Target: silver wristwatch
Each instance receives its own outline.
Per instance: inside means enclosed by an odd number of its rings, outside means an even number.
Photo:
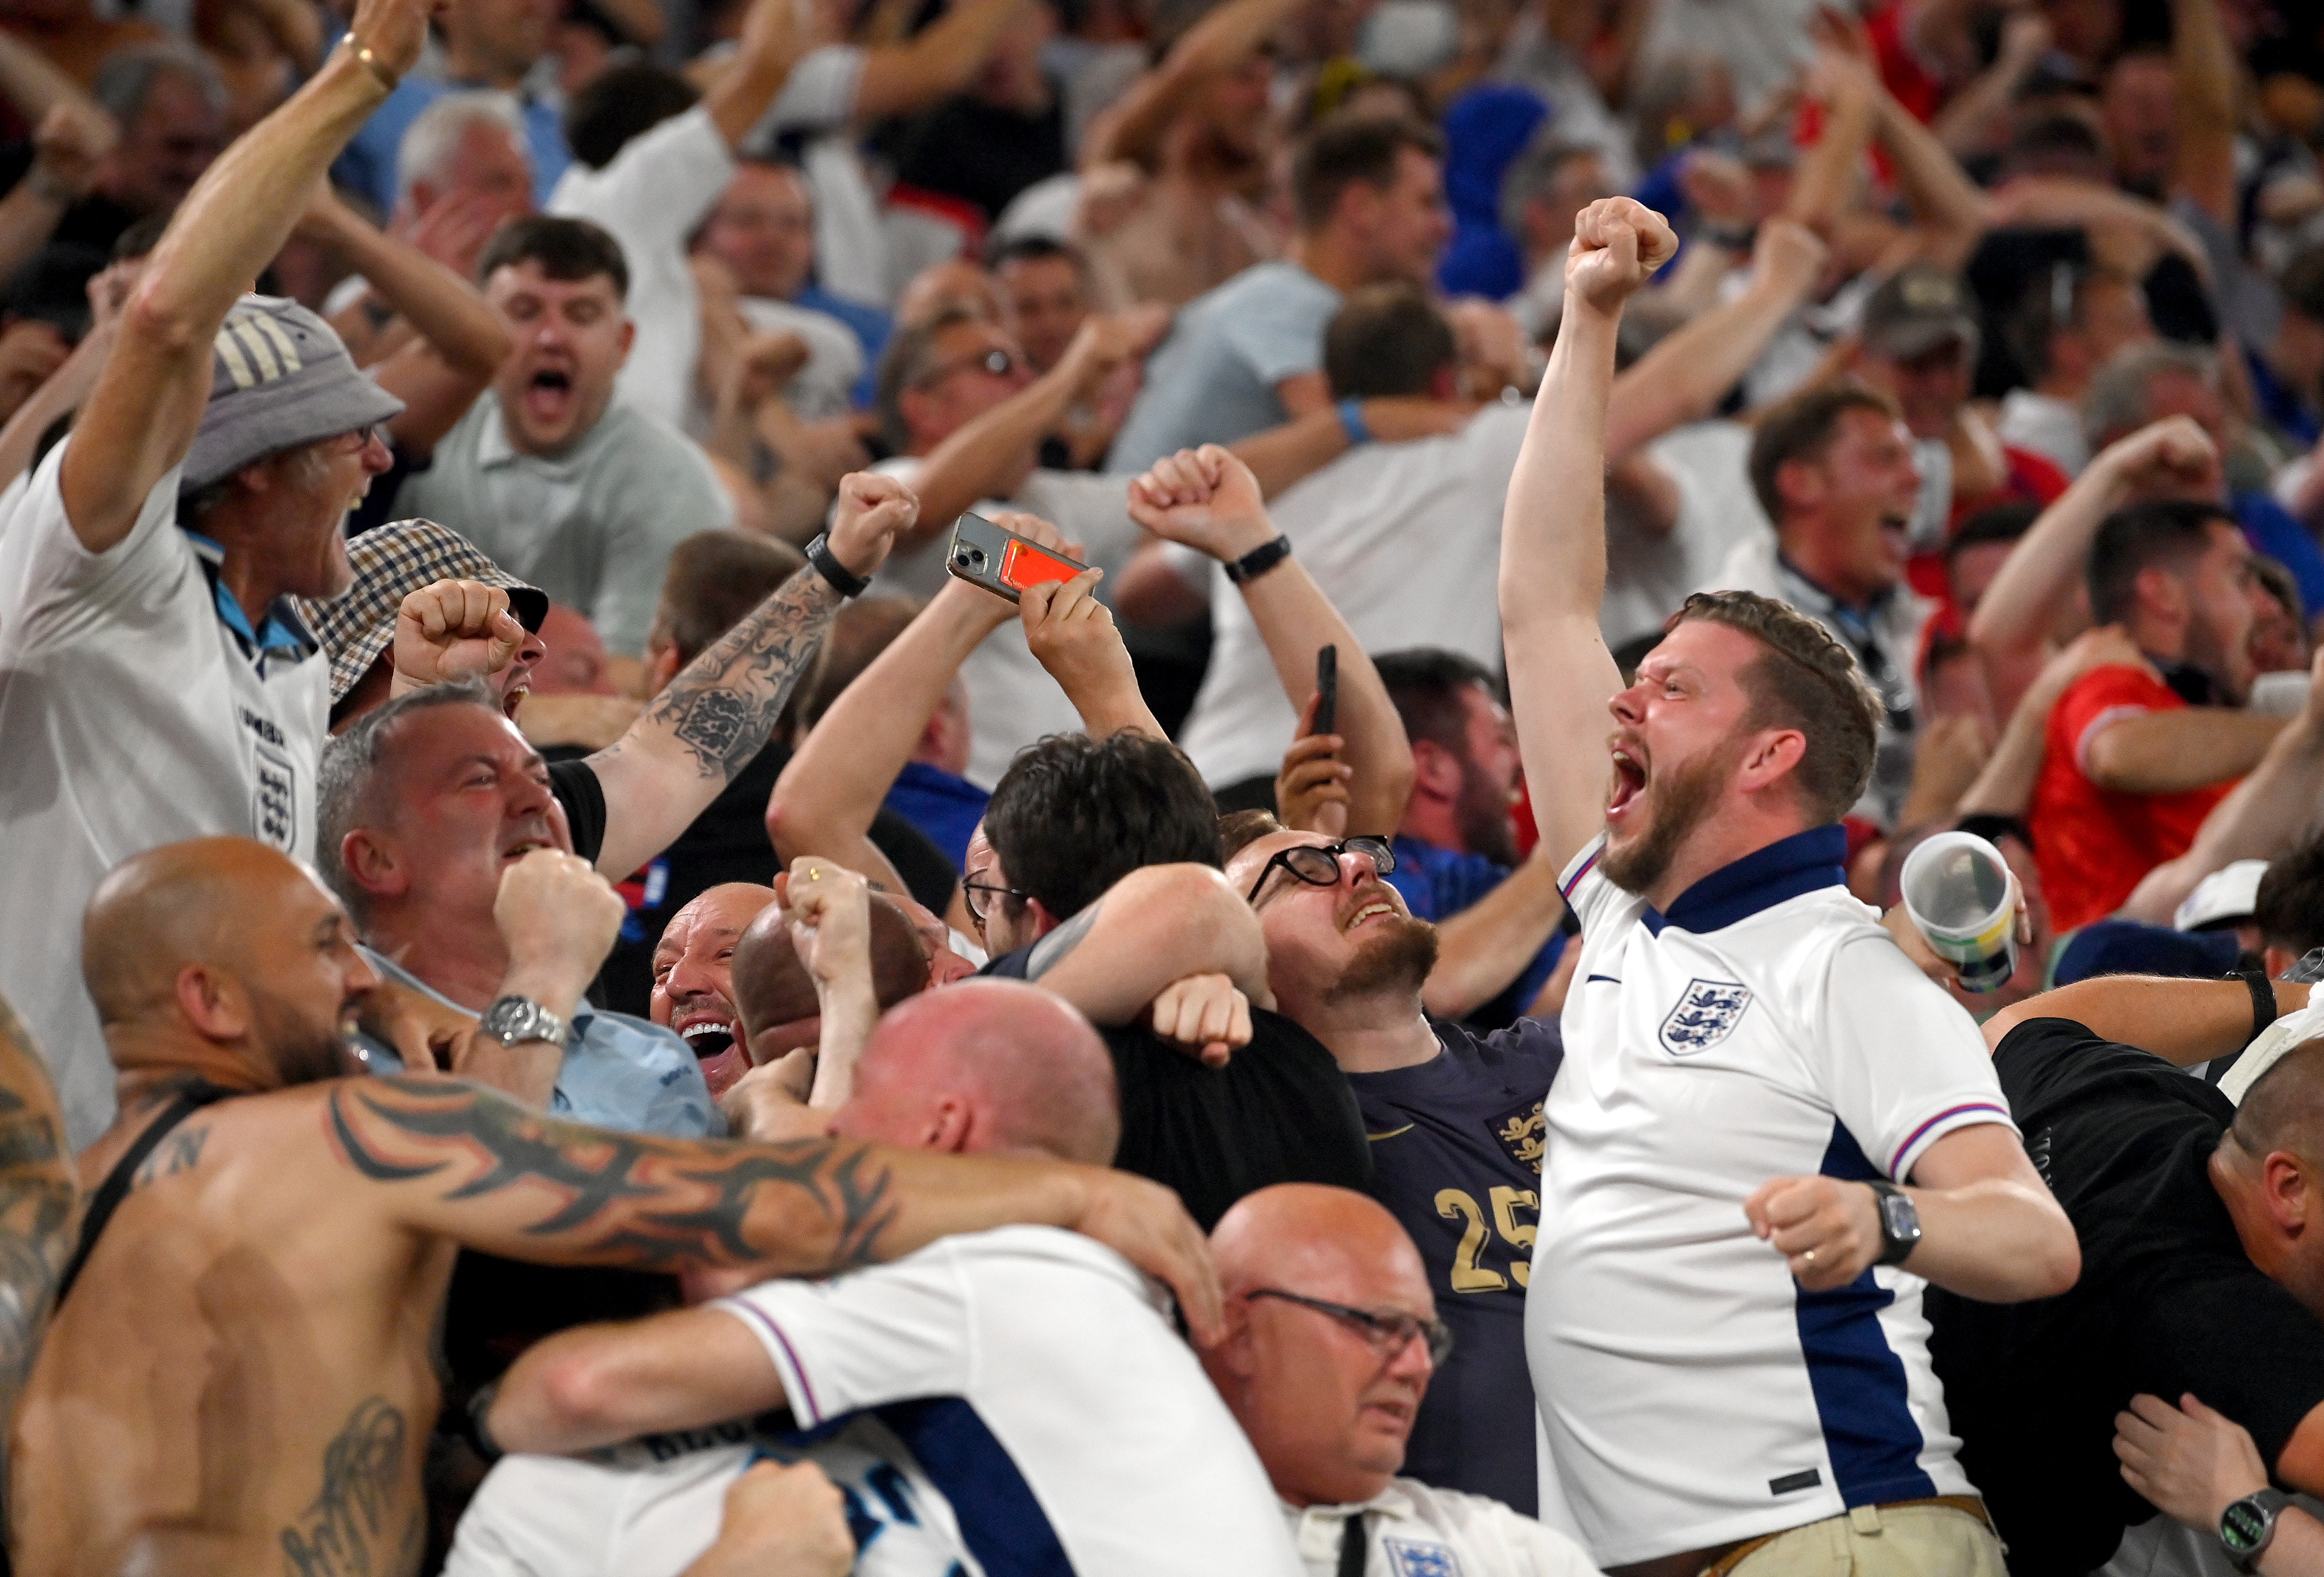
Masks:
[[[530,998],[514,994],[497,997],[485,1010],[479,1027],[505,1046],[538,1040],[562,1047],[568,1042],[571,1028],[566,1020],[553,1014]]]

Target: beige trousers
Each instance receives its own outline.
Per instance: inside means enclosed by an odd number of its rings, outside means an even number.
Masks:
[[[1731,1577],[2006,1577],[2002,1545],[1992,1530],[1970,1514],[1950,1507],[1931,1505],[1882,1508],[1869,1506],[1785,1532],[1744,1557],[1731,1570]]]

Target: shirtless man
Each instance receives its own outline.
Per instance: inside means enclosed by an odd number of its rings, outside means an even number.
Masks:
[[[817,1273],[895,1257],[946,1234],[1021,1221],[1085,1229],[1178,1287],[1198,1331],[1216,1329],[1218,1294],[1191,1221],[1154,1185],[1092,1166],[908,1154],[837,1137],[760,1146],[615,1134],[556,1121],[474,1084],[434,1076],[354,1079],[343,1036],[374,980],[339,906],[305,869],[254,842],[216,838],[162,847],[126,862],[101,886],[84,924],[85,970],[119,1076],[120,1119],[82,1159],[86,1183],[125,1173],[125,1189],[99,1189],[83,1238],[96,1247],[70,1269],[17,1424],[10,1485],[19,1573],[410,1572],[420,1552],[421,1457],[438,1404],[428,1343],[459,1246],[540,1262],[659,1268],[747,1265],[772,1275]],[[618,895],[574,855],[542,849],[512,864],[500,895],[512,973],[580,990],[610,947],[624,910]]]

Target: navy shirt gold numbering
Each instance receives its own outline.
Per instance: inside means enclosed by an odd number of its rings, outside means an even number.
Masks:
[[[1544,1136],[1542,1104],[1563,1053],[1555,1023],[1521,1018],[1512,1027],[1481,1036],[1449,1021],[1431,1020],[1443,1054],[1414,1067],[1349,1075],[1371,1143],[1375,1196],[1398,1218],[1421,1251],[1442,1317],[1454,1332],[1454,1351],[1434,1376],[1412,1433],[1404,1472],[1428,1484],[1488,1496],[1531,1516],[1537,1507],[1534,1398],[1524,1344],[1524,1301],[1537,1225]]]

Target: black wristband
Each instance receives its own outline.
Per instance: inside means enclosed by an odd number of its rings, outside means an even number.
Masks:
[[[844,598],[853,598],[862,593],[870,584],[869,579],[849,571],[831,551],[826,532],[818,533],[806,547],[805,555],[807,561],[830,585]]]
[[[504,1453],[491,1436],[485,1418],[497,1395],[497,1379],[480,1388],[471,1396],[466,1410],[468,1426],[466,1433],[469,1443],[486,1463],[497,1462]]]
[[[1225,572],[1230,580],[1239,586],[1272,569],[1292,554],[1292,544],[1286,535],[1278,535],[1276,539],[1224,565]]]
[[[2279,1008],[2273,983],[2263,969],[2233,969],[2227,978],[2242,980],[2252,996],[2254,1022],[2250,1035],[2244,1044],[2247,1046],[2271,1026],[2279,1016]]]

